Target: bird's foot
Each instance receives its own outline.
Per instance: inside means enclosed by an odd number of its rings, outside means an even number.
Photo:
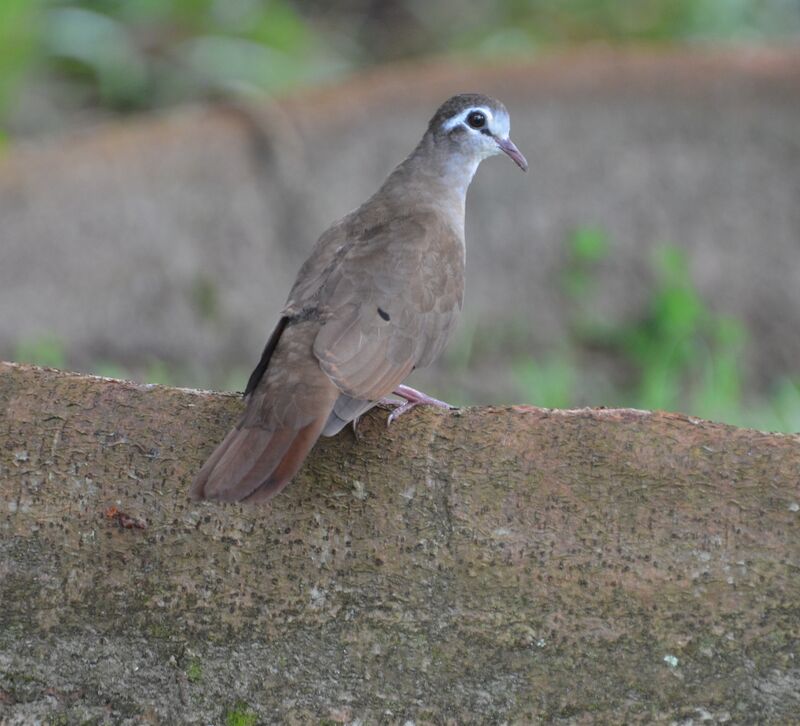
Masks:
[[[351,422],[352,432],[355,440],[358,444],[361,440],[362,436],[358,429],[358,425],[362,416],[356,416]]]
[[[396,406],[387,419],[387,426],[391,425],[396,419],[419,405],[425,405],[434,406],[438,408],[450,409],[457,408],[447,403],[429,396],[408,386],[399,385],[392,394],[405,400],[403,404],[399,404],[394,399],[382,399],[381,403]]]

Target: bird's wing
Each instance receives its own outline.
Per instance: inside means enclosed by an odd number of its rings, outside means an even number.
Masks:
[[[330,435],[392,391],[415,367],[429,364],[441,350],[461,306],[463,286],[463,245],[436,213],[393,218],[383,223],[355,227],[344,222],[325,233],[299,274],[283,313],[246,388],[247,407],[240,421],[213,453],[192,483],[191,496],[200,499],[263,501],[277,493],[289,482],[321,433]]]
[[[356,400],[374,401],[388,394],[416,368],[428,365],[442,350],[462,304],[464,260],[462,240],[441,216],[433,212],[417,212],[413,215],[397,216],[358,232],[355,240],[329,269],[316,297],[322,325],[312,348],[321,368],[345,395]]]

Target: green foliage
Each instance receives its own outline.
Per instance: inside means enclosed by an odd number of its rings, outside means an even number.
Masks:
[[[129,370],[123,366],[110,361],[100,360],[95,363],[92,367],[92,374],[108,378],[123,379],[129,379],[131,376]]]
[[[10,102],[13,94],[31,63],[35,62],[36,24],[40,4],[39,0],[0,0],[0,115]]]
[[[571,360],[569,353],[548,357],[545,361],[538,362],[529,357],[516,361],[513,366],[513,372],[517,380],[524,391],[528,400],[535,401],[536,405],[548,408],[569,408],[573,403],[576,386],[576,380],[579,374]]]
[[[257,722],[257,715],[245,704],[239,701],[233,708],[226,712],[224,717],[226,726],[254,726]]]
[[[562,275],[562,287],[570,298],[579,299],[590,294],[591,288],[595,281],[593,273],[595,265],[608,255],[608,245],[606,237],[602,230],[587,227],[576,230],[573,235],[570,246],[570,260]]]
[[[44,32],[42,40],[48,63],[57,64],[61,73],[83,82],[87,88],[93,86],[98,99],[103,105],[120,108],[137,107],[139,99],[145,95],[148,89],[146,64],[124,26],[107,15],[85,7],[68,6],[49,8],[44,17]]]
[[[631,406],[648,409],[682,410],[698,416],[766,429],[800,431],[800,386],[784,379],[767,399],[745,400],[743,374],[740,364],[749,339],[741,322],[714,313],[701,298],[692,281],[685,253],[677,247],[663,246],[655,251],[651,267],[653,282],[643,315],[634,321],[598,321],[595,317],[595,293],[601,284],[600,265],[612,257],[612,247],[604,234],[596,229],[578,229],[569,240],[567,259],[561,280],[570,313],[572,334],[563,350],[536,361],[526,357],[513,363],[513,373],[524,398],[544,407],[566,407],[586,404]],[[608,364],[606,370],[628,372],[623,384],[598,375],[598,353]]]
[[[330,62],[324,40],[315,34],[292,6],[284,0],[253,2],[246,0],[124,0],[3,0],[0,4],[0,42],[0,69],[0,103],[8,86],[26,71],[35,69],[69,87],[72,95],[94,105],[120,111],[150,108],[232,88],[267,92],[323,77],[338,66]]]
[[[708,412],[710,405],[732,408],[738,407],[741,375],[737,364],[745,339],[745,331],[737,322],[714,315],[700,298],[691,281],[685,256],[677,247],[663,247],[657,251],[654,267],[656,280],[646,314],[641,320],[613,328],[606,332],[609,348],[628,359],[640,373],[635,398],[639,406],[654,409],[673,409],[685,405],[697,406]]]
[[[171,365],[165,361],[151,357],[136,365],[129,365],[105,359],[99,359],[93,362],[85,372],[111,378],[137,380],[142,382],[166,385],[177,385],[186,381],[186,372],[179,366]],[[66,350],[66,346],[62,340],[53,334],[46,334],[19,341],[13,349],[12,358],[17,362],[62,369],[72,368]],[[202,376],[199,382],[206,383]],[[81,366],[74,366],[76,370]]]
[[[144,373],[144,380],[149,383],[164,385],[177,385],[180,378],[176,376],[174,368],[170,366],[163,360],[152,358],[149,362]]]
[[[767,429],[771,427],[770,421],[777,421],[776,429],[789,432],[800,432],[800,380],[793,381],[785,379],[780,381],[774,392],[767,410],[756,411],[754,415],[760,415],[762,419],[757,428]],[[739,419],[731,419],[736,423]]]
[[[699,39],[720,41],[735,40],[755,41],[796,35],[800,30],[800,5],[782,0],[641,0],[637,2],[619,2],[615,0],[506,0],[475,8],[449,27],[448,47],[480,51],[491,54],[527,53],[547,45],[599,41],[611,43],[643,43],[691,42]],[[419,9],[420,21],[433,32],[443,20],[434,5],[422,5]]]
[[[63,368],[67,365],[64,345],[57,337],[50,335],[43,335],[38,337],[22,340],[16,344],[13,354],[14,360],[21,363],[27,363],[46,367]]]
[[[192,659],[189,663],[186,669],[186,674],[187,678],[190,683],[198,683],[202,677],[202,668],[200,662],[196,659]]]
[[[800,4],[783,0],[644,0],[626,3],[613,0],[505,0],[473,5],[456,14],[448,5],[401,0],[394,3],[391,26],[381,3],[357,0],[342,6],[287,0],[0,0],[0,116],[11,108],[13,94],[23,80],[35,85],[57,105],[69,97],[68,107],[85,106],[121,112],[152,108],[233,90],[271,92],[332,76],[347,69],[409,56],[439,53],[529,54],[547,46],[600,41],[614,43],[649,43],[740,40],[768,42],[800,34]]]

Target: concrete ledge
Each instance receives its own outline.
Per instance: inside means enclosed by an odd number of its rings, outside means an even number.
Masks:
[[[241,410],[238,396],[133,384],[11,364],[0,365],[0,721],[26,724],[37,718],[110,723],[222,723],[237,709],[264,722],[455,723],[633,721],[789,722],[800,710],[800,665],[797,654],[800,619],[800,512],[800,438],[743,430],[677,415],[629,410],[551,411],[526,407],[417,412],[387,430],[384,411],[374,411],[361,423],[359,442],[349,430],[317,447],[298,479],[267,508],[195,504],[185,498],[188,480]]]

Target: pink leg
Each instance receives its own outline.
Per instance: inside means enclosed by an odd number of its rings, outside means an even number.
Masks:
[[[398,406],[390,413],[387,422],[387,426],[394,422],[397,418],[420,405],[427,405],[434,406],[438,408],[451,409],[455,407],[447,403],[429,396],[408,386],[400,385],[393,391],[393,395],[405,399],[405,403],[397,405],[397,402],[390,399],[384,399],[380,402]]]

